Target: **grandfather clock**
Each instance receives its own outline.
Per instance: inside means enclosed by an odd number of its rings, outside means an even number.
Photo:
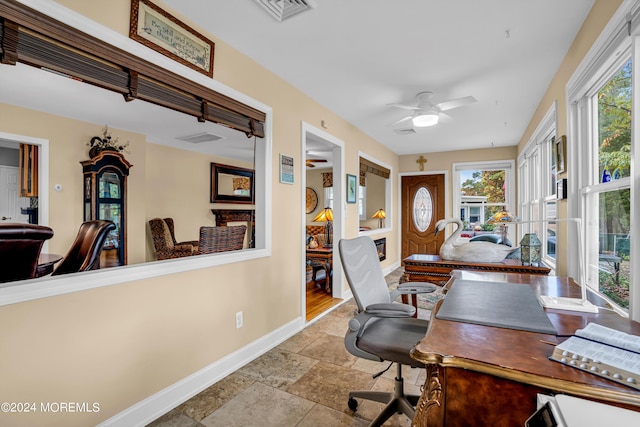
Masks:
[[[80,162],[83,168],[84,202],[84,220],[109,220],[115,223],[116,227],[106,238],[101,256],[100,268],[123,265],[127,263],[126,207],[127,195],[127,177],[132,166],[118,151],[105,150],[89,160]]]

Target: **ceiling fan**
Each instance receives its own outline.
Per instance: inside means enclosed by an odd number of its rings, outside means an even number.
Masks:
[[[316,163],[325,163],[328,161],[325,159],[307,159],[305,162],[307,167],[312,168],[317,167],[313,164]]]
[[[434,92],[426,91],[416,94],[416,101],[415,105],[397,104],[389,104],[387,105],[402,109],[413,110],[412,114],[397,121],[390,125],[393,126],[411,120],[414,126],[419,127],[425,127],[432,126],[437,124],[441,116],[447,116],[442,112],[473,103],[478,101],[473,96],[469,96],[433,104],[431,100]]]

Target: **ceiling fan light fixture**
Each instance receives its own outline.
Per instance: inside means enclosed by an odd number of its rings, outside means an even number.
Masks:
[[[437,113],[433,112],[429,112],[425,113],[421,113],[412,118],[412,122],[414,126],[419,127],[427,127],[436,125],[438,123],[439,117]]]

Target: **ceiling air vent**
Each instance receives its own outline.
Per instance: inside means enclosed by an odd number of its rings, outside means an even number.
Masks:
[[[407,128],[403,129],[394,129],[394,132],[399,135],[405,135],[414,134],[417,132],[412,128]]]
[[[255,0],[263,8],[275,19],[280,22],[287,18],[306,10],[316,8],[317,6],[314,0]]]
[[[177,139],[188,142],[197,144],[198,143],[211,142],[219,140],[223,138],[223,137],[216,135],[204,132],[205,133],[201,133],[180,137],[177,138]]]

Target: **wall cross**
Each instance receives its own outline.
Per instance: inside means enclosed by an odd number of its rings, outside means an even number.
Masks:
[[[424,170],[424,163],[425,163],[429,160],[425,159],[422,155],[415,161],[419,164],[419,168],[421,172],[422,171]]]

